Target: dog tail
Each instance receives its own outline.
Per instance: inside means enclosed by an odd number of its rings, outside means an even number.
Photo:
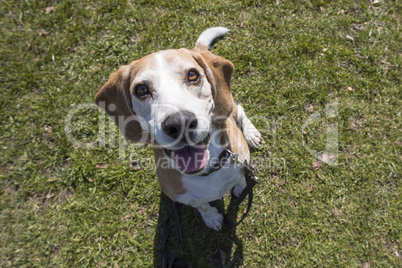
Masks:
[[[202,32],[198,39],[197,39],[195,47],[200,49],[203,50],[210,50],[213,44],[213,41],[217,38],[222,36],[227,32],[230,30],[224,27],[211,27],[213,28],[209,28]]]

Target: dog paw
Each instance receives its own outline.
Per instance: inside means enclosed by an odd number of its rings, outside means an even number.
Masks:
[[[222,228],[223,219],[223,215],[217,212],[216,213],[206,216],[203,215],[203,219],[205,223],[207,226],[208,227],[217,231],[220,231]]]
[[[233,190],[233,194],[237,197],[239,197],[243,190],[245,189],[246,185],[237,185],[235,186],[234,186]]]
[[[250,126],[246,129],[244,131],[244,136],[246,140],[249,145],[250,146],[254,148],[259,148],[261,144],[265,143],[264,142],[260,133],[251,123]]]

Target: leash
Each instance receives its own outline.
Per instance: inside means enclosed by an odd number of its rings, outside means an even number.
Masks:
[[[162,233],[163,237],[162,249],[161,254],[161,268],[167,268],[178,267],[191,268],[193,267],[191,263],[185,259],[180,259],[176,257],[182,238],[182,232],[180,220],[177,206],[177,202],[175,202],[169,198],[170,202],[170,207],[167,218],[165,220]],[[171,259],[167,260],[166,253],[166,246],[169,235],[169,229],[168,225],[169,219],[173,216],[176,228],[177,238],[177,242],[175,250]]]
[[[246,182],[246,186],[241,193],[235,200],[233,203],[234,206],[238,207],[245,199],[248,195],[248,202],[246,211],[238,222],[232,223],[222,211],[218,211],[224,216],[224,224],[231,228],[239,225],[247,216],[251,208],[253,199],[253,188],[258,181],[258,179],[254,173],[254,169],[246,160],[243,162],[238,159],[238,155],[231,152],[230,150],[226,149],[230,157],[231,162],[236,164],[241,165],[241,169],[244,173],[245,178]],[[232,199],[234,196],[232,193]]]
[[[167,218],[165,220],[162,233],[163,238],[161,256],[161,268],[167,268],[178,267],[193,268],[192,264],[187,259],[181,259],[176,257],[182,238],[182,232],[177,203],[170,199],[170,207]],[[253,187],[258,182],[258,178],[254,175],[254,168],[245,161],[243,162],[238,159],[238,155],[233,153],[228,149],[224,149],[225,155],[231,162],[241,166],[241,169],[244,173],[246,182],[246,186],[238,197],[233,203],[234,206],[239,206],[245,199],[248,195],[248,202],[246,211],[238,222],[232,224],[223,212],[220,211],[224,218],[224,224],[231,228],[238,226],[246,217],[251,209],[253,197]],[[177,242],[175,250],[171,259],[167,260],[166,255],[166,246],[169,235],[169,228],[168,226],[169,220],[173,215],[177,236]],[[218,170],[224,165],[220,165],[220,167],[213,170],[213,172]],[[210,203],[213,207],[215,201]],[[226,164],[226,160],[222,162]]]

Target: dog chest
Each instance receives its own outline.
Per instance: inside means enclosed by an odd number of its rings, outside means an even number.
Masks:
[[[237,165],[228,162],[219,170],[207,176],[183,176],[182,179],[183,186],[187,189],[187,192],[182,195],[178,196],[178,201],[184,203],[188,204],[204,202],[210,202],[221,198],[228,192],[233,188],[233,186],[240,182],[243,177],[243,174]]]

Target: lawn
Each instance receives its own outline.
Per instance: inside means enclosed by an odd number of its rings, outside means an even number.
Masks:
[[[108,117],[94,105],[94,95],[118,67],[153,52],[170,48],[193,47],[199,34],[208,27],[224,26],[232,30],[214,46],[213,52],[232,61],[236,68],[232,81],[231,92],[266,139],[264,146],[251,154],[259,181],[255,188],[254,204],[248,217],[241,225],[218,232],[208,229],[195,209],[179,205],[184,236],[178,256],[189,259],[196,267],[402,267],[401,134],[401,3],[397,1],[374,0],[346,1],[311,0],[243,1],[10,1],[0,3],[0,79],[1,83],[0,100],[0,267],[159,267],[162,224],[166,216],[168,203],[157,182],[151,148],[127,143]],[[175,246],[174,226],[171,222],[172,234],[168,251],[172,252]],[[245,208],[245,204],[239,208],[238,218]]]

